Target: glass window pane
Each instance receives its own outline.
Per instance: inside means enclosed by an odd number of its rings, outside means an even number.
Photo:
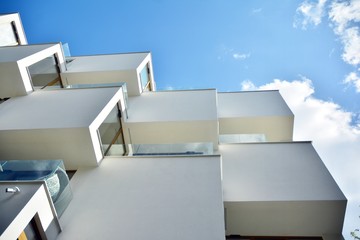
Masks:
[[[120,120],[118,116],[118,109],[116,105],[104,121],[100,126],[98,130],[100,135],[104,155],[123,155],[125,152],[124,148],[124,144],[122,134],[121,124]]]
[[[140,76],[142,88],[145,91],[149,91],[150,89],[150,85],[148,85],[149,79],[149,75],[148,68],[147,64],[140,73]]]
[[[47,86],[60,85],[60,76],[58,71],[58,67],[56,61],[55,56],[51,56],[51,57],[46,58],[28,67],[32,82],[34,87],[43,87]]]

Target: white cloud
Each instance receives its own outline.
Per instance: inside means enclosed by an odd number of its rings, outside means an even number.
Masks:
[[[356,72],[352,72],[348,74],[345,78],[344,83],[351,84],[353,84],[355,87],[357,92],[360,92],[360,77]]]
[[[256,87],[250,80],[246,80],[242,82],[241,83],[241,89],[244,91],[248,91],[255,90],[256,88]]]
[[[297,8],[296,13],[295,20],[293,26],[295,27],[299,27],[299,26],[303,29],[307,29],[308,25],[312,25],[316,26],[320,24],[324,15],[324,10],[325,4],[327,0],[318,0],[318,2],[310,1],[307,0],[300,4],[301,5]]]
[[[304,29],[306,29],[308,25],[312,25],[316,26],[321,23],[322,17],[326,14],[325,10],[328,10],[327,14],[334,32],[340,39],[343,47],[342,58],[344,62],[355,67],[360,66],[360,29],[358,25],[360,21],[360,0],[352,0],[342,1],[332,0],[328,5],[326,0],[318,0],[318,2],[310,2],[309,0],[305,0],[297,9],[295,19],[294,26],[300,26]],[[359,69],[357,69],[350,73],[349,73],[344,82],[353,84],[356,88],[356,92],[360,92]],[[332,54],[333,50],[330,55]]]
[[[262,12],[262,8],[256,8],[258,9],[253,9],[251,13],[253,14],[257,14]]]
[[[360,62],[360,35],[359,28],[357,27],[350,27],[352,28],[347,28],[341,35],[342,42],[344,46],[344,51],[342,55],[343,60],[347,63],[355,66],[359,64]]]
[[[352,22],[359,22],[360,20],[360,0],[352,0],[350,1],[342,1],[344,2],[333,1],[330,5],[329,15],[329,19],[335,24],[335,28],[334,30],[338,33],[342,33],[348,25]]]
[[[352,25],[360,22],[360,0],[353,0],[349,1],[343,2],[334,1],[330,4],[329,11],[329,18],[333,25],[333,29],[335,34],[339,36],[342,42],[343,46],[343,52],[342,57],[345,62],[351,65],[357,66],[356,65],[360,64],[360,36],[359,27]]]
[[[234,59],[239,60],[244,60],[250,57],[250,53],[245,54],[241,53],[233,53],[233,55],[232,55]]]

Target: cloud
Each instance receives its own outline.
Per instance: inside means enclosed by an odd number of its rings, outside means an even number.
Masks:
[[[233,55],[232,55],[234,59],[239,60],[244,60],[250,57],[250,53],[245,54],[241,53],[233,53]]]
[[[319,0],[318,2],[310,1],[307,0],[302,3],[299,6],[296,11],[296,14],[295,19],[293,25],[295,28],[300,27],[303,29],[307,29],[308,25],[312,25],[316,26],[320,24],[324,15],[324,8],[327,0]]]
[[[347,63],[355,66],[360,64],[360,36],[359,27],[351,25],[358,23],[360,20],[360,0],[354,0],[347,2],[341,2],[333,1],[330,5],[329,18],[333,25],[333,29],[335,34],[339,36],[341,40],[344,47],[342,56],[343,60]]]
[[[295,27],[301,26],[305,30],[309,24],[316,26],[320,24],[323,16],[327,14],[330,24],[336,36],[338,36],[343,46],[342,53],[342,58],[344,62],[357,68],[360,64],[360,29],[358,25],[360,21],[360,0],[355,0],[341,1],[333,0],[327,4],[327,0],[318,0],[318,2],[310,2],[306,0],[297,8],[296,12],[294,24]],[[348,74],[343,83],[350,83],[354,85],[356,89],[356,91],[360,93],[360,86],[359,79],[360,69],[354,69],[354,71]],[[329,10],[326,14],[325,10]]]
[[[359,22],[360,20],[360,1],[358,0],[352,0],[350,1],[346,1],[342,2],[334,1],[330,4],[329,17],[329,18],[335,25],[335,29],[336,33],[341,34],[350,23],[355,22]]]
[[[344,51],[342,55],[343,60],[347,63],[355,66],[359,64],[360,62],[360,35],[359,28],[357,27],[350,27],[352,28],[348,28],[340,35],[341,39],[344,46]]]
[[[262,8],[256,8],[258,9],[253,9],[251,13],[253,14],[257,14],[262,12]]]
[[[241,88],[243,91],[247,91],[256,90],[256,86],[249,80],[246,80],[241,83]]]
[[[311,140],[319,155],[337,182],[349,201],[349,208],[345,219],[344,236],[348,238],[348,234],[357,227],[355,221],[360,211],[356,206],[360,206],[360,177],[359,179],[360,163],[359,157],[360,155],[360,118],[354,125],[353,120],[354,114],[345,110],[339,105],[331,101],[326,101],[319,99],[314,96],[315,90],[311,80],[302,76],[299,80],[290,81],[275,79],[271,83],[256,87],[251,81],[247,80],[242,83],[243,90],[247,90],[250,85],[252,89],[265,90],[278,89],[285,100],[295,115],[294,130],[294,140]],[[353,75],[348,78],[353,80]],[[359,79],[356,74],[356,79]]]
[[[219,48],[218,53],[217,59],[221,61],[225,61],[224,60],[229,58],[240,61],[244,60],[250,57],[251,55],[251,53],[244,53],[237,50],[233,48],[229,47],[224,44],[221,44]]]
[[[353,84],[355,86],[356,90],[356,91],[360,93],[360,76],[358,76],[357,72],[352,72],[350,73],[345,77],[344,82],[345,83],[349,84]]]

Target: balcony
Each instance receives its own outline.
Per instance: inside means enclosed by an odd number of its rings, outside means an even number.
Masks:
[[[240,92],[218,93],[218,105],[220,143],[223,138],[227,144],[227,142],[231,141],[231,135],[233,135],[232,139],[233,143],[237,143],[236,138],[239,142],[248,141],[252,142],[257,140],[271,142],[288,141],[292,141],[294,116],[278,91],[256,91],[252,92]],[[233,137],[238,134],[238,137]]]
[[[81,84],[99,84],[118,83],[122,82],[127,84],[128,92],[129,96],[138,96],[143,92],[155,90],[155,86],[152,68],[151,55],[148,51],[143,53],[136,53],[116,54],[104,55],[82,56],[71,57],[67,59],[68,63],[67,66],[67,70],[61,73],[65,86]]]
[[[38,89],[57,84],[62,86],[62,84],[59,73],[64,70],[65,66],[61,46],[60,44],[42,44],[38,45],[27,45],[7,47],[0,47],[0,98],[6,98],[20,96],[24,96]]]
[[[128,144],[173,144],[196,143],[211,143],[215,151],[218,145],[218,128],[216,90],[210,89],[208,90],[178,91],[144,92],[140,97],[129,97],[129,103],[128,118],[123,122],[125,141]]]

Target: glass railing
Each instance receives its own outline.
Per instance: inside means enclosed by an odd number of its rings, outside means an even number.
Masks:
[[[130,150],[128,155],[137,156],[147,156],[152,155],[156,156],[165,155],[165,156],[170,155],[209,155],[213,154],[213,143],[207,142],[202,142],[198,143],[194,143],[172,144],[133,144],[129,146]]]
[[[245,143],[262,142],[266,142],[266,138],[265,134],[223,134],[219,135],[219,143]]]
[[[62,160],[12,160],[10,161],[0,161],[0,181],[36,181],[43,180],[45,181],[52,200],[58,216],[61,216],[70,202],[72,198],[72,193],[69,182],[69,179],[66,173],[64,165]]]
[[[76,89],[89,88],[93,88],[110,87],[121,87],[125,85],[126,85],[126,83],[120,82],[116,82],[112,83],[102,83],[84,84],[77,84],[67,85],[66,88],[70,88],[71,89],[75,88]]]

